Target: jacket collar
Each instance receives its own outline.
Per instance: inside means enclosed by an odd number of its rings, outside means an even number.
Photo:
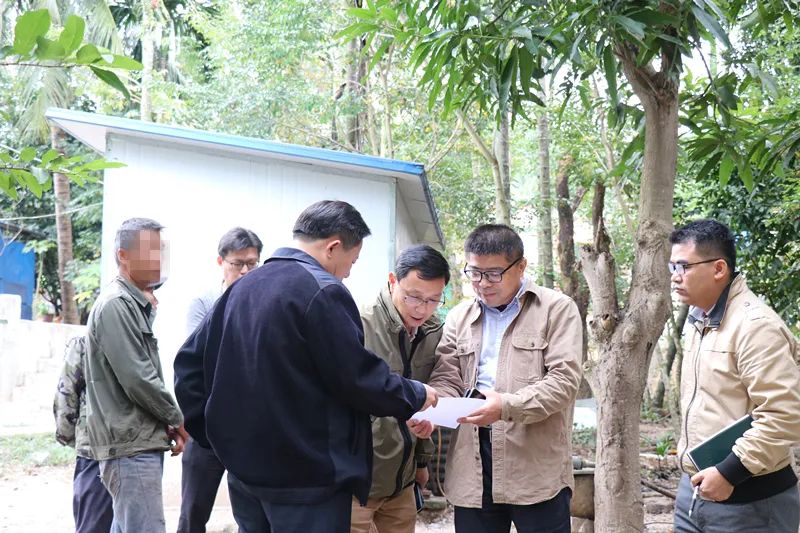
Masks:
[[[117,275],[116,280],[122,287],[144,311],[147,317],[151,316],[152,307],[151,303],[148,301],[143,292],[130,281],[121,275]]]
[[[317,260],[307,253],[299,249],[290,247],[281,247],[276,250],[271,257],[266,260],[265,263],[280,259],[288,259],[302,262],[321,269],[324,270],[324,268]]]
[[[710,311],[707,315],[699,308],[692,306],[689,313],[688,319],[693,326],[697,321],[702,322],[706,317],[708,320],[708,327],[715,329],[719,327],[725,315],[730,299],[740,293],[744,284],[744,277],[738,272],[734,272],[731,282],[727,285]]]
[[[393,334],[405,329],[405,326],[400,315],[391,298],[391,294],[387,285],[378,295],[376,303],[376,307],[380,309],[384,316],[387,322],[387,326]],[[423,332],[427,334],[430,330],[434,330],[440,326],[441,322],[435,313],[431,317],[418,328],[418,333]]]

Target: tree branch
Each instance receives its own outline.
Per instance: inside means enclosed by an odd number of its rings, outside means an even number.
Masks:
[[[453,132],[449,139],[446,142],[442,150],[430,160],[427,166],[427,171],[430,173],[452,149],[458,138],[463,132],[462,122],[459,119],[459,124]]]
[[[494,166],[498,165],[498,161],[492,152],[485,143],[480,135],[461,109],[457,109],[456,113],[467,133],[473,141],[478,149],[478,150],[490,165]]]

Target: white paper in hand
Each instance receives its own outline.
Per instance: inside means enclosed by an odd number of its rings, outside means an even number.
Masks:
[[[412,420],[422,421],[427,420],[438,426],[450,428],[454,428],[458,427],[458,419],[469,415],[482,406],[486,400],[477,398],[439,398],[437,406],[426,409],[428,410],[418,412],[411,417]]]

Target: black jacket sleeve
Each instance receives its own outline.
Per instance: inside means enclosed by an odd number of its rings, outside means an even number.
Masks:
[[[383,360],[365,348],[362,322],[355,303],[346,288],[339,284],[330,284],[319,291],[311,301],[306,312],[306,327],[309,350],[330,394],[355,409],[376,416],[392,416],[407,420],[424,405],[427,391],[421,383],[406,379],[392,372]]]
[[[207,398],[204,375],[204,359],[211,322],[210,313],[197,329],[192,333],[179,350],[174,360],[174,375],[175,395],[184,417],[184,424],[185,428],[192,438],[200,445],[206,448],[212,448],[206,436],[205,421],[205,409]]]

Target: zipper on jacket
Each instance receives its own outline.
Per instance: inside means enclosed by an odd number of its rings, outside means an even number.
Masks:
[[[396,476],[396,483],[394,496],[400,493],[403,488],[403,475],[407,464],[411,456],[413,441],[409,430],[406,424],[397,418],[398,427],[404,442],[403,451],[403,456],[398,470]],[[411,363],[414,354],[417,348],[426,335],[423,331],[419,331],[412,342],[410,355],[407,350],[406,345],[405,329],[400,329],[398,336],[398,340],[401,358],[403,365],[403,377],[411,380]]]
[[[681,470],[683,470],[683,459],[689,447],[688,428],[689,413],[697,394],[699,379],[699,374],[700,354],[702,346],[702,342],[704,338],[706,329],[706,319],[704,319],[702,332],[700,334],[700,338],[693,363],[694,363],[694,377],[693,390],[684,418],[684,434],[685,442],[684,447],[680,454],[678,463]]]

